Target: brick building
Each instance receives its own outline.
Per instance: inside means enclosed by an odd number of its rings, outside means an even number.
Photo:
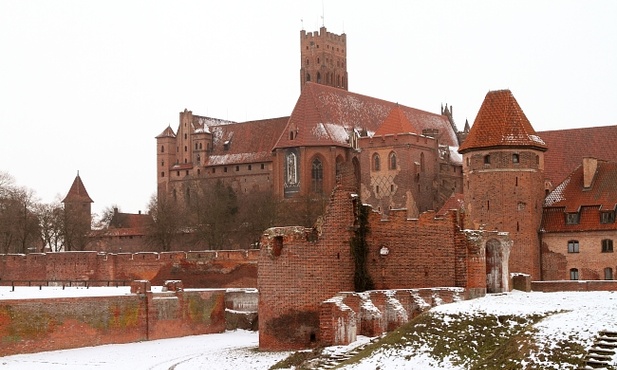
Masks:
[[[617,238],[617,225],[614,220],[617,203],[617,163],[598,160],[588,157],[583,159],[582,164],[575,170],[547,196],[543,214],[540,232],[542,260],[543,280],[602,280],[614,280],[617,267],[617,258],[614,253],[613,243]]]

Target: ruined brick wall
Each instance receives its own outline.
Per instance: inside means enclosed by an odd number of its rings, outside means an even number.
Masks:
[[[319,326],[321,302],[341,291],[351,291],[355,290],[354,277],[355,266],[350,242],[356,231],[362,227],[356,217],[358,196],[341,187],[334,191],[332,199],[323,222],[314,229],[299,227],[274,228],[267,230],[261,242],[258,283],[259,295],[259,314],[260,348],[272,350],[305,348],[319,344],[322,340]],[[442,286],[468,288],[474,297],[483,295],[486,290],[486,270],[484,250],[484,237],[481,232],[473,237],[468,232],[459,230],[460,215],[450,213],[438,219],[433,212],[421,215],[419,219],[408,219],[405,210],[391,212],[386,220],[378,213],[371,213],[368,218],[368,234],[366,239],[368,248],[366,267],[376,289],[398,289]]]
[[[138,253],[106,254],[94,252],[72,252],[22,255],[0,255],[0,284],[8,284],[15,280],[25,281],[80,280],[90,281],[101,280],[149,280],[156,285],[162,285],[165,280],[183,280],[185,287],[207,287],[211,288],[226,287],[257,287],[257,262],[259,250],[234,250],[232,251],[171,252],[159,253]]]
[[[349,242],[354,221],[350,193],[345,191],[334,191],[332,202],[324,218],[324,228],[315,231],[301,227],[274,228],[267,230],[261,242],[258,282],[259,296],[259,326],[260,348],[271,350],[303,348],[318,344],[319,336],[319,303],[342,290],[353,290],[353,263],[349,249]]]
[[[424,288],[426,289],[381,290],[370,291],[361,293],[342,292],[320,304],[320,322],[321,344],[329,346],[334,345],[347,345],[356,340],[357,335],[372,336],[378,336],[385,332],[394,330],[434,306],[466,299],[469,295],[465,288]]]
[[[613,239],[613,243],[617,243],[617,231],[606,230],[605,231],[561,233],[542,233],[542,280],[570,280],[570,269],[578,269],[578,280],[602,280],[606,278],[604,269],[610,269],[610,279],[615,279],[617,275],[617,266],[614,252],[602,252],[602,239]],[[579,253],[568,253],[568,241],[578,241]]]

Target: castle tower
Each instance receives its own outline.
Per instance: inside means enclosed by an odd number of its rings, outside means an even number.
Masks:
[[[91,229],[91,223],[92,219],[91,212],[91,205],[93,201],[88,194],[78,172],[67,195],[62,201],[64,205],[65,219],[65,247],[67,251],[72,250],[83,250],[86,243],[86,235]]]
[[[346,52],[346,34],[339,35],[328,32],[325,27],[321,27],[319,32],[311,32],[307,33],[303,29],[300,33],[301,51],[301,67],[300,72],[301,90],[303,89],[306,82],[312,82],[348,90],[348,82]]]
[[[468,227],[476,229],[495,230],[508,232],[513,242],[510,256],[509,271],[531,274],[532,279],[540,279],[540,251],[538,233],[540,225],[544,195],[544,153],[547,149],[546,145],[538,136],[512,94],[509,90],[491,91],[487,94],[467,137],[458,150],[463,155],[464,193]]]
[[[169,190],[169,184],[171,177],[171,168],[176,162],[176,154],[177,150],[176,139],[176,135],[171,127],[169,125],[160,135],[156,136],[157,144],[157,195],[159,199],[166,196]]]

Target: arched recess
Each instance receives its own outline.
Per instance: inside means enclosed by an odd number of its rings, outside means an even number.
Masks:
[[[396,154],[393,150],[392,152],[390,152],[388,159],[388,166],[390,170],[396,170],[397,166],[397,159]]]
[[[380,159],[379,154],[375,153],[374,153],[372,157],[372,167],[373,171],[380,171],[380,167],[381,167],[380,163]]]
[[[319,156],[315,156],[310,160],[311,166],[311,192],[316,193],[323,193],[323,180],[324,166],[324,162]]]
[[[337,183],[340,182],[340,181],[342,177],[342,167],[344,163],[344,159],[342,155],[337,155],[336,160],[336,169],[335,167],[336,175],[336,179]]]
[[[487,289],[487,293],[500,293],[509,291],[508,275],[509,275],[508,267],[509,253],[509,248],[503,245],[501,241],[495,238],[491,238],[486,243],[486,269]]]

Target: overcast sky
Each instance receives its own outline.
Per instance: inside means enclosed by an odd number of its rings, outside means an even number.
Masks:
[[[179,112],[187,108],[195,114],[238,121],[289,116],[299,95],[299,30],[315,31],[324,23],[330,32],[347,34],[349,90],[437,113],[442,103],[452,105],[457,126],[462,128],[466,119],[472,123],[487,91],[510,88],[536,130],[617,125],[617,1],[461,1],[291,1],[17,1],[1,0],[0,13],[0,170],[12,174],[18,184],[33,189],[43,202],[65,196],[78,170],[93,201],[95,213],[115,203],[125,212],[143,211],[156,188],[155,137],[169,125],[176,131]]]

